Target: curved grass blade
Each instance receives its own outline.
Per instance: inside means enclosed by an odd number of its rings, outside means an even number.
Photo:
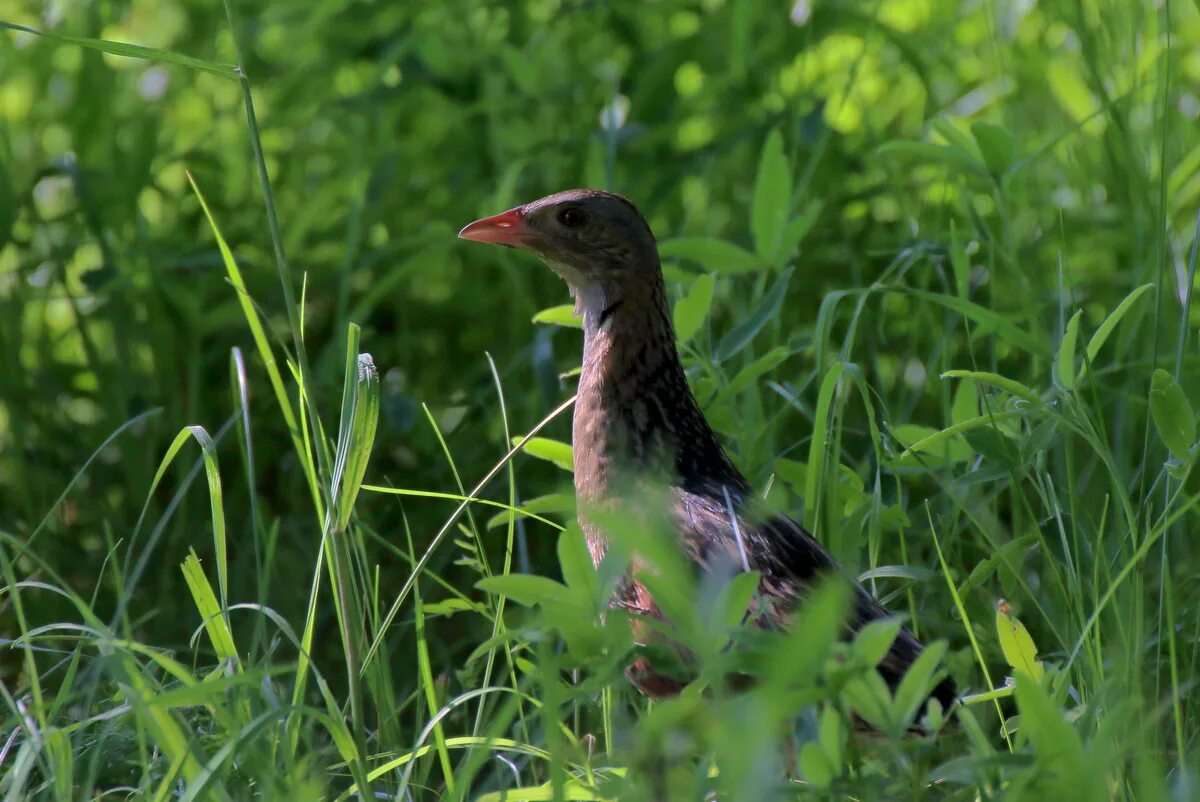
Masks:
[[[77,37],[48,32],[18,24],[0,20],[0,28],[21,32],[67,44],[71,44],[117,56],[156,62],[174,64],[216,75],[231,80],[237,80],[239,73],[237,66],[209,61],[170,51],[146,47],[139,45],[96,38]]]

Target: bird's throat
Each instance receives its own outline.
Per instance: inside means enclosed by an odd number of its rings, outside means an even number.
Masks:
[[[721,448],[689,388],[677,351],[664,288],[661,281],[638,292],[606,293],[604,300],[584,312],[584,351],[573,424],[573,448],[577,494],[582,505],[603,503],[618,493],[618,488],[655,477],[688,487],[716,481],[742,486],[744,482]]]

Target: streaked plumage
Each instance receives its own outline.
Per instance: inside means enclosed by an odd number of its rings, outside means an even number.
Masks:
[[[669,477],[669,517],[685,553],[703,569],[747,563],[761,574],[758,603],[762,625],[785,626],[790,612],[818,574],[839,569],[811,534],[786,516],[759,516],[749,484],[728,457],[692,395],[679,359],[654,236],[636,208],[621,196],[594,190],[569,190],[473,223],[459,234],[464,238],[507,245],[535,252],[568,283],[584,322],[584,353],[573,423],[575,486],[581,510],[619,501],[620,490],[641,477]],[[878,669],[893,688],[922,650],[922,645],[904,628]],[[618,589],[614,603],[639,614],[662,615],[636,573]],[[631,670],[631,679],[649,696],[677,693],[681,684],[640,661]],[[889,614],[866,590],[857,585],[850,624],[852,630]],[[609,545],[604,533],[584,515],[580,518],[594,561],[599,564]],[[947,678],[932,693],[947,709],[954,699],[954,684]],[[737,518],[736,536],[730,506]]]

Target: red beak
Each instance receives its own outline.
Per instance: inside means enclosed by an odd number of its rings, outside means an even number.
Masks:
[[[481,242],[494,243],[516,247],[522,243],[532,232],[526,224],[521,207],[517,207],[499,214],[478,220],[467,225],[458,234],[459,238]]]

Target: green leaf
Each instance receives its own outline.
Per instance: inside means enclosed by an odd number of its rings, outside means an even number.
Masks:
[[[712,304],[715,282],[713,275],[706,273],[697,277],[692,283],[686,295],[676,303],[673,312],[673,319],[677,342],[684,343],[691,339],[699,329],[708,314]]]
[[[955,285],[957,296],[964,300],[968,300],[970,292],[970,268],[969,259],[959,239],[955,222],[952,218],[950,222],[951,232],[951,238],[950,259],[955,278]]]
[[[1015,694],[1021,717],[1022,732],[1027,733],[1039,760],[1048,769],[1052,769],[1063,781],[1077,783],[1080,794],[1075,799],[1089,799],[1102,798],[1083,793],[1083,789],[1092,784],[1084,774],[1104,776],[1088,766],[1082,742],[1078,734],[1065,718],[1063,713],[1036,681],[1024,674],[1016,674]]]
[[[794,269],[787,267],[765,294],[758,307],[752,315],[725,335],[718,344],[715,355],[718,362],[722,362],[738,353],[747,345],[769,320],[777,314],[785,296]]]
[[[102,39],[76,37],[47,32],[10,22],[0,21],[0,27],[30,34],[118,56],[154,62],[170,63],[213,74],[227,79],[238,80],[238,72],[236,66],[208,61],[169,51],[132,44]]]
[[[488,529],[493,529],[506,524],[514,516],[518,518],[547,513],[561,513],[573,511],[575,507],[575,501],[573,496],[565,494],[548,494],[524,501],[516,511],[505,510],[489,518],[484,526]]]
[[[560,604],[568,601],[572,595],[566,586],[546,577],[527,574],[506,574],[480,579],[475,586],[479,589],[489,593],[506,596],[519,604],[530,607],[550,603]]]
[[[597,578],[591,555],[583,533],[574,525],[560,533],[557,545],[557,553],[564,582],[574,593],[580,594],[587,598],[596,597]]]
[[[931,569],[918,566],[894,565],[882,565],[874,568],[865,570],[856,577],[860,584],[875,579],[901,579],[913,582],[926,582],[938,575]],[[898,505],[887,509],[897,510],[899,515],[905,515]]]
[[[335,525],[337,530],[343,530],[347,526],[372,453],[380,408],[380,385],[377,370],[369,353],[357,353],[359,338],[358,325],[350,323],[347,341],[347,363],[336,453],[333,471],[333,483],[331,497],[336,516]]]
[[[870,725],[881,732],[887,733],[893,729],[892,705],[891,694],[884,680],[877,671],[872,670],[847,682],[843,690],[843,696],[857,714]]]
[[[1000,567],[1008,566],[1015,570],[1020,568],[1026,551],[1032,548],[1037,539],[1037,535],[1030,534],[1016,538],[1001,546],[992,554],[979,562],[959,587],[958,592],[959,596],[965,596],[976,589],[982,587],[996,572]]]
[[[1058,380],[1063,387],[1072,391],[1076,385],[1075,357],[1079,323],[1083,310],[1079,310],[1072,317],[1067,325],[1060,344],[1057,362]]]
[[[915,296],[944,306],[976,322],[980,328],[975,334],[994,332],[1003,339],[1033,355],[1048,355],[1048,349],[1044,343],[1016,325],[1009,318],[994,311],[957,296],[931,292],[914,288],[893,286],[889,289],[908,293]]]
[[[831,763],[821,746],[816,742],[811,741],[804,744],[801,748],[799,756],[799,766],[801,774],[808,783],[818,788],[826,788],[831,784],[835,776],[834,769]]]
[[[1037,648],[1032,638],[1022,623],[1013,615],[1007,602],[1002,600],[997,604],[996,625],[1000,646],[1006,660],[1016,674],[1026,676],[1039,683],[1045,674],[1041,661],[1037,660]]]
[[[668,240],[659,244],[659,254],[664,260],[674,258],[690,261],[698,265],[707,271],[726,274],[738,274],[755,272],[764,268],[764,263],[753,253],[728,241],[714,238],[687,237]]]
[[[1166,370],[1157,369],[1153,372],[1149,399],[1152,418],[1159,435],[1174,457],[1182,462],[1190,462],[1192,458],[1190,449],[1196,440],[1197,432],[1195,417],[1191,405],[1178,384]]]
[[[214,558],[221,604],[200,608],[201,616],[206,619],[220,609],[226,617],[224,609],[228,604],[228,573],[227,540],[223,507],[223,492],[215,444],[208,432],[201,425],[185,426],[176,436],[167,450],[150,485],[148,497],[152,496],[178,452],[188,440],[194,438],[201,448],[210,497],[210,513],[214,537]],[[195,566],[197,586],[192,587],[193,592],[203,594],[195,597],[198,607],[204,600],[203,591],[211,595],[211,589],[196,559]],[[230,640],[228,650],[221,652],[226,643],[213,641],[221,659],[237,656]],[[185,580],[188,578],[189,563],[184,561]],[[223,621],[222,625],[227,629],[229,621]]]
[[[581,329],[583,325],[582,318],[575,315],[573,304],[565,304],[546,308],[536,313],[532,318],[532,322],[536,323],[556,325],[571,328]]]
[[[946,652],[947,647],[945,641],[936,641],[927,645],[905,673],[895,692],[895,707],[905,727],[911,726],[917,719],[925,702],[934,686],[939,664]]]
[[[946,371],[941,374],[941,378],[957,378],[970,379],[996,387],[1015,396],[1023,399],[1038,407],[1042,406],[1043,402],[1040,396],[1030,388],[1014,379],[986,371],[972,371],[955,369]]]
[[[791,351],[785,346],[777,346],[742,369],[737,373],[727,386],[723,388],[714,403],[720,403],[734,396],[748,387],[763,375],[773,370],[791,355]]]
[[[981,155],[975,141],[964,132],[946,116],[937,116],[932,121],[932,127],[936,133],[942,137],[951,147],[977,161]]]
[[[722,616],[721,623],[727,629],[733,629],[743,620],[754,596],[758,589],[761,574],[757,571],[744,571],[734,575],[721,589],[716,604],[716,609]]]
[[[51,726],[44,735],[43,750],[52,772],[54,793],[54,799],[67,800],[75,798],[73,753],[70,735],[59,727]]]
[[[979,416],[979,396],[977,384],[973,381],[968,380],[960,382],[955,392],[951,409],[951,423],[959,424]]]
[[[565,802],[601,802],[610,798],[572,782],[568,782],[558,789],[549,783],[539,786],[511,788],[499,791],[485,793],[475,798],[477,802],[551,802],[551,800],[561,800]]]
[[[993,175],[998,177],[1004,175],[1011,166],[1015,155],[1015,145],[1012,135],[1005,129],[997,125],[983,121],[976,121],[971,126],[971,131],[980,152],[986,165]]]
[[[767,137],[761,152],[751,209],[751,228],[755,242],[756,251],[763,260],[773,263],[780,249],[782,233],[790,212],[792,185],[791,167],[784,152],[783,138],[778,129],[773,129]]]
[[[522,450],[531,456],[551,462],[566,471],[573,471],[573,457],[570,445],[553,439],[538,437],[533,437],[526,442]],[[522,437],[513,437],[512,442],[514,446],[521,442]]]
[[[818,727],[818,740],[835,773],[840,773],[845,752],[845,747],[848,740],[848,730],[842,717],[832,705],[823,708],[820,717]]]
[[[226,618],[222,613],[222,608],[203,570],[194,549],[189,548],[188,554],[181,566],[182,573],[217,658],[222,661],[232,661],[232,665],[238,665],[238,656],[234,640]]]
[[[973,451],[961,437],[926,426],[915,424],[902,424],[891,429],[893,436],[905,449],[901,457],[907,457],[914,454],[920,454],[924,460],[939,462],[958,462],[971,459]]]
[[[817,199],[809,202],[801,213],[787,222],[781,237],[781,243],[776,255],[776,261],[781,264],[785,262],[795,254],[800,244],[816,222],[823,208],[823,203]]]
[[[1063,57],[1049,59],[1044,69],[1046,84],[1058,101],[1063,110],[1071,116],[1076,123],[1083,123],[1091,118],[1099,105],[1076,65],[1076,60]]]
[[[823,379],[819,391],[810,446],[803,494],[805,505],[803,524],[809,531],[817,530],[818,516],[821,500],[818,489],[824,479],[831,422],[830,416],[832,404],[837,387],[845,368],[845,362],[835,362]]]
[[[793,618],[791,627],[786,631],[784,645],[772,652],[764,675],[772,684],[791,685],[799,678],[810,683],[814,682],[831,649],[843,631],[851,602],[852,592],[849,583],[837,576],[827,576],[817,582]]]
[[[868,622],[856,635],[853,642],[853,650],[855,657],[863,663],[873,667],[878,665],[884,658],[890,649],[898,634],[901,622],[897,619],[885,619]]]
[[[314,504],[318,511],[323,511],[323,499],[317,481],[313,455],[301,433],[288,389],[284,382],[258,310],[248,291],[241,271],[204,197],[192,175],[188,171],[187,178],[216,241],[229,280],[232,285],[261,359],[298,459],[306,469],[305,474]]]
[[[466,599],[451,597],[435,603],[430,603],[423,605],[423,611],[427,617],[439,616],[449,617],[459,612],[484,612],[482,607]]]
[[[807,471],[806,463],[786,458],[777,458],[773,465],[774,473],[798,494],[803,494]]]
[[[1084,376],[1105,343],[1116,327],[1140,297],[1154,286],[1153,284],[1146,284],[1136,288],[1127,295],[1100,325],[1089,341],[1086,350],[1087,361],[1078,375],[1080,379]]]

